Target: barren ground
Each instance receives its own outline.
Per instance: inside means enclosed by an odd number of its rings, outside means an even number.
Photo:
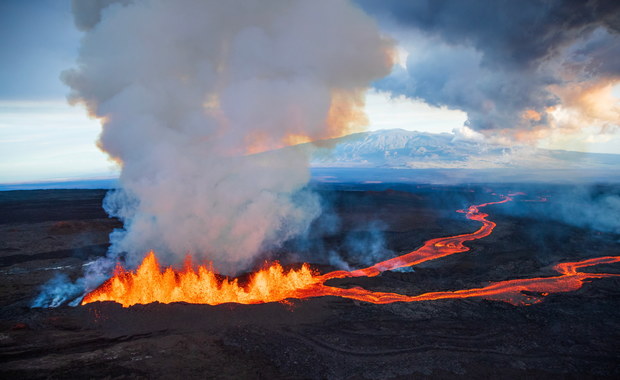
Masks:
[[[85,306],[35,310],[29,307],[42,285],[58,272],[77,278],[86,262],[106,252],[109,231],[122,226],[117,220],[109,219],[100,207],[105,191],[93,190],[5,191],[0,193],[0,378],[332,378],[336,379],[383,378],[620,378],[620,278],[595,279],[576,292],[548,295],[542,303],[525,307],[481,299],[451,300],[377,305],[330,297],[256,305],[149,304],[123,308],[114,303],[96,303]],[[523,213],[518,216],[499,205],[484,209],[498,225],[491,236],[468,244],[473,250],[416,266],[414,272],[387,272],[378,277],[334,280],[333,286],[356,286],[408,294],[475,287],[498,280],[555,275],[550,268],[556,262],[619,254],[620,235],[590,231]],[[320,190],[329,198],[334,213],[340,215],[343,231],[324,237],[326,244],[339,244],[347,230],[363,229],[364,221],[381,220],[388,247],[397,253],[413,250],[426,239],[473,231],[478,225],[453,211],[472,202],[495,199],[483,188],[446,188],[414,187],[398,191],[352,187]],[[620,273],[617,264],[596,267],[611,273]],[[527,203],[528,208],[555,207],[552,203]]]

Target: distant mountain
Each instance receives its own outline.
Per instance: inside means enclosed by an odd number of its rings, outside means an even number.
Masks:
[[[47,181],[12,183],[0,183],[0,191],[21,190],[61,189],[111,189],[119,186],[119,182],[118,178],[107,178],[103,179],[99,178],[84,178],[82,179],[49,181]]]
[[[477,141],[459,139],[456,135],[448,133],[433,134],[395,129],[360,133],[324,141],[319,145],[326,147],[313,150],[311,164],[317,168],[389,168],[412,169],[491,169],[507,168],[524,169],[530,168],[543,169],[620,169],[620,155],[587,153],[558,150],[539,149],[525,146],[516,146],[510,147]]]

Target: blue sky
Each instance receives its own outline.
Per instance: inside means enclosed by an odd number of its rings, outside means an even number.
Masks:
[[[68,89],[59,79],[60,72],[75,65],[81,34],[74,26],[70,0],[39,0],[19,1],[3,0],[0,4],[0,124],[0,183],[35,181],[87,177],[104,177],[117,175],[118,170],[95,145],[100,126],[98,121],[88,118],[82,106],[69,106],[65,99]],[[369,129],[398,128],[431,132],[448,132],[462,127],[468,116],[465,112],[441,106],[441,102],[431,106],[416,98],[420,95],[395,90],[384,83],[379,87],[384,91],[370,90],[367,96],[367,111],[370,123]],[[537,141],[539,147],[611,153],[620,153],[620,138],[617,132],[599,135],[594,128],[586,128],[572,136],[561,135]],[[419,70],[423,62],[414,61],[424,43],[417,43],[416,35],[393,23],[381,23],[383,28],[393,34],[400,44],[400,69],[410,68],[409,75],[413,73],[412,67]],[[616,85],[612,90],[616,98],[620,99],[620,86]]]
[[[0,52],[0,128],[0,183],[47,180],[88,176],[113,176],[117,171],[102,152],[94,146],[100,127],[97,121],[88,118],[83,108],[69,106],[65,98],[68,89],[59,79],[60,72],[73,65],[77,56],[80,34],[74,26],[69,1],[35,0],[31,1],[0,1],[0,35],[2,48]]]

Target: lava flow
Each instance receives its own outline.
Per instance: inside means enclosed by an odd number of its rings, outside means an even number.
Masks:
[[[557,264],[554,268],[560,276],[510,280],[492,283],[484,287],[452,291],[432,292],[411,296],[394,293],[376,292],[357,287],[348,289],[326,286],[325,281],[335,278],[375,276],[384,271],[405,267],[470,250],[462,243],[483,238],[491,234],[497,224],[486,219],[488,215],[479,211],[481,207],[512,201],[512,194],[499,201],[470,206],[465,212],[468,219],[481,222],[482,226],[473,233],[433,239],[429,240],[421,247],[411,252],[376,264],[370,267],[352,271],[336,271],[321,275],[315,272],[305,263],[300,269],[287,271],[277,262],[252,274],[246,285],[241,285],[238,279],[222,279],[216,273],[204,266],[199,266],[195,272],[189,264],[181,272],[168,267],[162,272],[154,254],[150,253],[134,273],[118,267],[113,277],[85,296],[81,305],[99,301],[115,301],[126,307],[136,304],[184,302],[202,304],[240,303],[251,304],[282,301],[288,298],[306,298],[324,296],[336,296],[378,304],[446,299],[480,297],[487,299],[504,301],[516,305],[524,305],[540,302],[543,297],[551,293],[575,291],[590,279],[619,276],[615,274],[577,272],[579,268],[602,264],[620,262],[620,256],[610,256]]]

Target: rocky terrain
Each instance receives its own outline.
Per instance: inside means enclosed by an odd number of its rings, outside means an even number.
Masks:
[[[542,303],[524,307],[479,298],[379,305],[329,297],[255,305],[148,304],[124,308],[114,303],[97,303],[79,307],[30,308],[42,285],[61,272],[75,280],[90,260],[105,253],[109,231],[122,226],[117,220],[107,218],[100,205],[105,192],[98,190],[1,191],[0,195],[0,375],[4,378],[323,378],[344,379],[375,378],[618,378],[620,374],[620,278],[595,279],[576,292],[547,295]],[[477,287],[492,281],[554,275],[551,266],[557,262],[618,254],[619,233],[610,224],[584,225],[556,215],[564,188],[528,188],[528,200],[548,195],[549,202],[516,202],[512,205],[494,205],[485,210],[498,225],[488,238],[468,243],[472,250],[415,266],[413,271],[387,272],[378,277],[334,280],[331,286],[356,287],[407,294]],[[350,237],[379,236],[383,249],[375,254],[380,256],[409,251],[429,238],[471,232],[478,226],[454,211],[471,203],[495,199],[493,192],[513,191],[510,186],[334,185],[322,185],[317,189],[326,200],[324,218],[338,218],[339,228],[319,231],[324,222],[317,222],[311,244],[290,244],[307,260],[316,251],[316,268],[331,270],[328,252],[339,251],[341,259],[354,263],[364,261],[359,252],[343,252]],[[617,263],[587,269],[620,274]],[[603,187],[601,194],[616,194],[618,189]]]

